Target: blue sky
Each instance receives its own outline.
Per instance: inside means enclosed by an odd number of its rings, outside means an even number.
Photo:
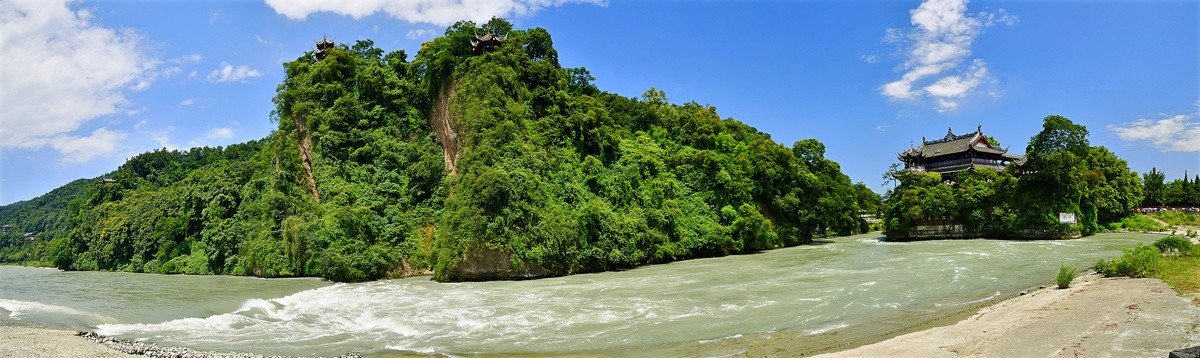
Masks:
[[[453,21],[506,17],[519,28],[544,27],[552,34],[564,67],[588,67],[602,90],[635,97],[652,87],[664,90],[673,103],[692,101],[715,106],[720,114],[750,124],[788,146],[800,139],[817,138],[851,178],[884,192],[880,176],[910,142],[942,137],[949,126],[959,134],[979,127],[1019,154],[1047,114],[1062,115],[1088,127],[1093,145],[1107,146],[1141,174],[1156,166],[1172,179],[1200,171],[1200,3],[1193,1],[1129,2],[1039,1],[760,1],[742,2],[501,0],[481,3],[427,0],[422,7],[403,0],[339,1],[115,1],[0,0],[0,205],[30,199],[78,178],[91,178],[113,170],[131,156],[153,149],[227,145],[265,137],[271,130],[271,99],[283,75],[281,63],[297,58],[324,35],[343,43],[369,38],[385,51],[404,49],[411,55]]]

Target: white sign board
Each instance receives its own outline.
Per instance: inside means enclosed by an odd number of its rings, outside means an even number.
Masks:
[[[1059,213],[1059,220],[1061,224],[1077,224],[1076,217],[1075,213]]]

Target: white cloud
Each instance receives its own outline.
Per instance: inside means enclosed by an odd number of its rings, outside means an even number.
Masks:
[[[51,140],[49,144],[56,150],[63,154],[62,163],[80,163],[87,162],[97,157],[108,157],[113,155],[117,150],[120,141],[126,138],[128,134],[118,131],[111,131],[103,127],[96,130],[88,137],[68,136],[59,136]]]
[[[127,109],[126,114],[130,116],[140,113],[147,110],[148,109],[145,105],[139,109],[133,110],[128,110]]]
[[[232,138],[234,130],[230,128],[212,128],[206,132],[206,137],[210,139]]]
[[[261,36],[257,35],[255,35],[255,37],[258,43],[263,44],[268,44],[268,41],[263,39]]]
[[[961,76],[957,75],[946,76],[931,85],[924,88],[927,93],[932,96],[948,98],[961,98],[966,96],[975,88],[988,79],[986,65],[983,60],[976,59],[968,69]]]
[[[158,143],[160,147],[169,150],[177,150],[179,146],[171,142],[171,137],[170,133],[176,129],[173,126],[168,128],[154,131],[150,133],[151,139]]]
[[[879,56],[877,55],[862,55],[861,57],[860,55],[860,60],[871,64],[877,63],[879,60]]]
[[[209,24],[212,24],[216,22],[218,18],[219,12],[214,12],[210,19]]]
[[[906,59],[898,68],[903,74],[900,79],[880,86],[880,93],[890,98],[909,100],[928,97],[936,104],[935,109],[941,112],[957,109],[959,99],[969,96],[979,87],[996,83],[989,75],[985,62],[981,59],[967,60],[971,55],[971,45],[984,28],[998,24],[1014,25],[1019,19],[1000,8],[996,13],[980,12],[972,14],[967,12],[967,0],[926,0],[910,12],[912,27],[907,29],[887,29],[883,41],[901,45]],[[964,62],[970,63],[966,68],[961,68]]]
[[[476,22],[487,22],[491,17],[529,16],[545,8],[558,6],[569,3],[588,3],[605,6],[606,2],[602,0],[424,0],[359,0],[355,1],[333,0],[265,0],[277,13],[296,20],[302,20],[311,14],[319,12],[331,12],[336,14],[347,15],[357,19],[376,13],[382,12],[392,17],[414,23],[424,23],[445,26],[460,20],[468,20]]]
[[[126,135],[101,128],[86,137],[70,134],[95,118],[128,110],[120,108],[128,103],[127,92],[147,89],[155,78],[156,67],[162,62],[147,54],[144,38],[131,30],[107,27],[98,23],[89,10],[72,10],[70,0],[13,0],[0,3],[0,57],[4,60],[0,70],[0,120],[4,124],[0,131],[0,147],[35,149],[49,146],[65,155],[69,162],[85,161],[108,152]]]
[[[1200,112],[1188,114],[1173,115],[1159,114],[1165,118],[1157,120],[1141,119],[1119,125],[1108,125],[1107,128],[1115,132],[1122,141],[1139,141],[1148,142],[1162,151],[1178,151],[1189,152],[1200,151],[1200,124],[1195,120],[1200,116]]]
[[[423,38],[430,38],[436,35],[436,30],[424,29],[415,29],[407,31],[405,37],[411,40],[415,40]]]
[[[218,69],[211,71],[207,77],[208,80],[215,83],[220,83],[245,82],[245,79],[262,76],[257,70],[252,69],[245,65],[233,66],[226,62],[222,62]]]
[[[146,124],[147,124],[147,120],[142,120],[135,124],[133,127],[134,130],[138,130],[139,129]]]
[[[179,103],[182,106],[189,106],[197,102],[199,98],[189,98],[184,100]]]
[[[193,54],[191,55],[175,58],[170,60],[170,62],[180,64],[193,63],[198,62],[204,57],[199,54]]]

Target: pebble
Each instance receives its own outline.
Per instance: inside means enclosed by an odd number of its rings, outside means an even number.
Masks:
[[[86,331],[80,331],[76,335],[118,351],[128,354],[139,355],[156,358],[288,358],[281,356],[269,356],[247,353],[226,353],[207,351],[196,351],[188,348],[174,347],[161,347],[156,344],[124,339],[109,337]],[[349,353],[336,358],[361,358],[360,353]]]

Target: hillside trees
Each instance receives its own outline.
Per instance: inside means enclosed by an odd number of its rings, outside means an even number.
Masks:
[[[796,142],[789,148],[744,123],[718,115],[714,107],[691,102],[673,105],[664,92],[653,88],[637,99],[598,90],[586,68],[562,68],[550,34],[540,28],[517,30],[500,18],[485,23],[457,22],[443,36],[424,44],[410,63],[404,51],[384,52],[367,39],[329,49],[321,62],[307,53],[283,65],[286,75],[274,98],[276,130],[266,139],[227,148],[200,148],[185,152],[161,150],[136,156],[111,175],[117,183],[89,183],[65,202],[61,237],[26,252],[60,268],[170,273],[255,275],[268,277],[312,275],[340,281],[356,281],[434,272],[438,280],[525,278],[596,271],[691,258],[749,252],[808,242],[818,232],[849,234],[867,229],[858,213],[878,211],[880,198],[860,183],[854,185],[815,138]],[[486,53],[474,53],[468,40],[487,31],[508,36],[501,45]]]

